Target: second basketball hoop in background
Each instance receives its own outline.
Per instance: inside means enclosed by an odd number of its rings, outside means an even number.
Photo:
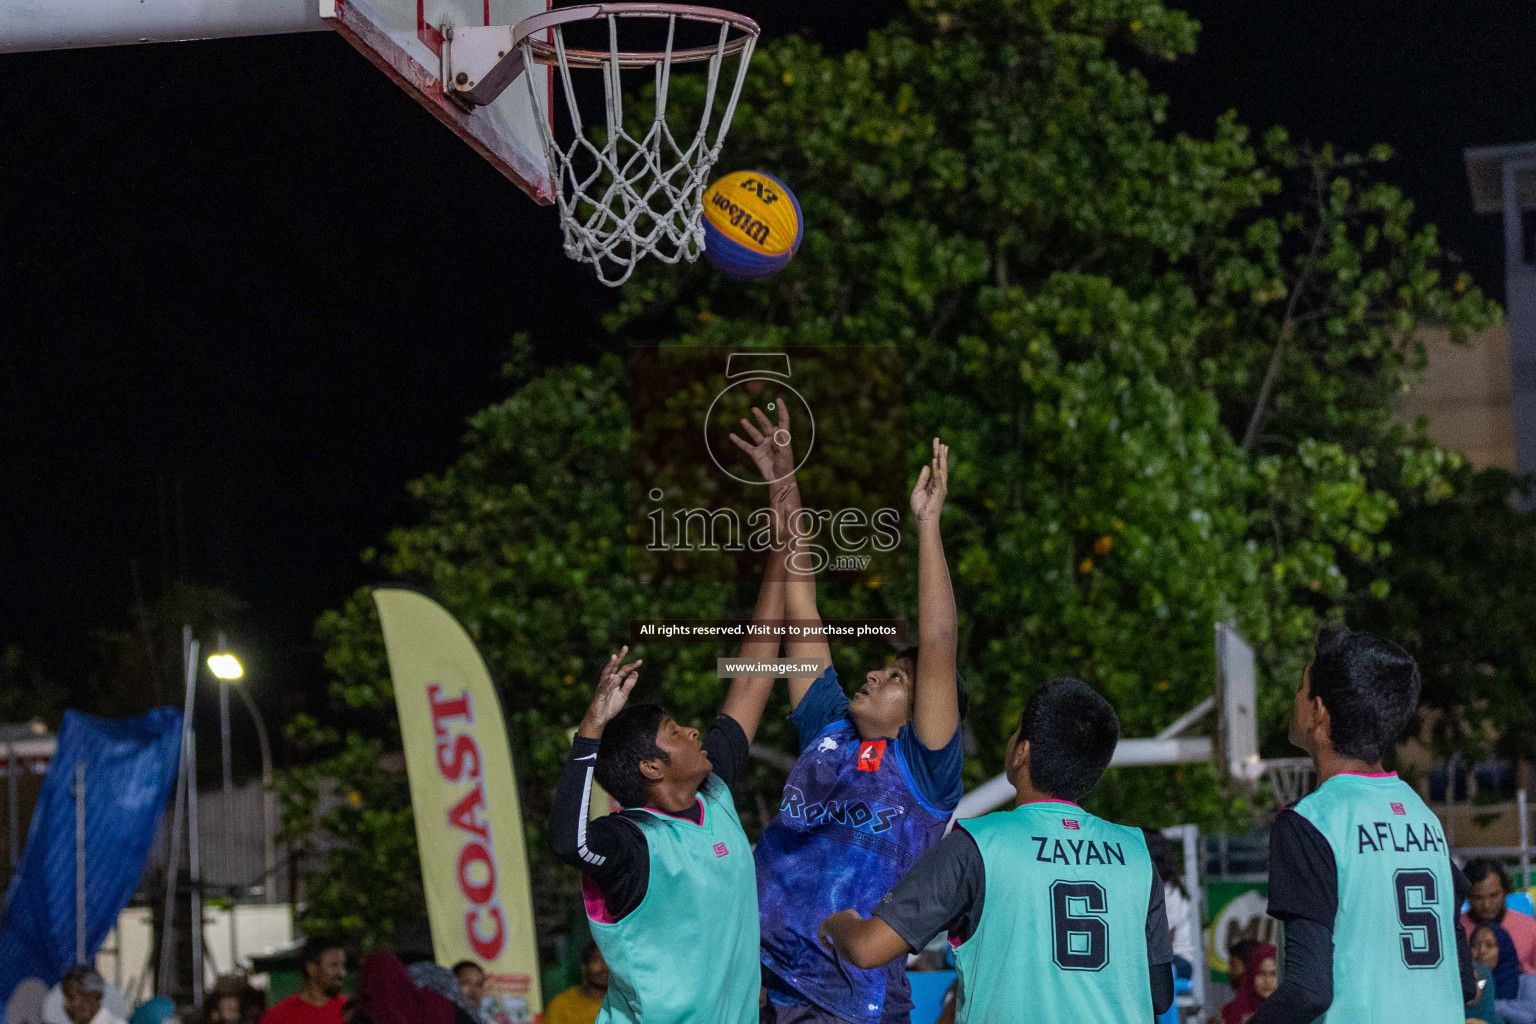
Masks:
[[[786,266],[798,249],[803,235],[803,220],[798,202],[791,190],[775,177],[758,171],[738,171],[724,176],[710,185],[703,197],[706,260],[723,274],[738,280],[756,280],[776,274]]]

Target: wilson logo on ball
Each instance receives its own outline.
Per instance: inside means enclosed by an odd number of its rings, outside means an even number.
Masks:
[[[729,174],[714,182],[704,194],[705,258],[719,271],[739,281],[766,278],[784,268],[799,248],[803,227],[800,207],[792,192],[775,177],[756,171],[741,171]]]

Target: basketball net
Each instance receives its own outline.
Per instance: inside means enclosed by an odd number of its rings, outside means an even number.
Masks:
[[[563,24],[553,24],[544,38],[525,37],[520,42],[526,67],[543,64],[557,67],[574,135],[566,145],[558,142],[546,118],[537,118],[548,157],[567,257],[595,266],[599,280],[612,287],[629,279],[637,262],[649,254],[669,264],[696,260],[704,248],[702,195],[733,117],[759,28],[750,18],[715,9],[663,4],[599,4],[589,8],[607,25],[608,45],[605,51],[567,48]],[[694,61],[708,65],[703,108],[697,127],[684,144],[665,119],[673,66]],[[648,131],[638,140],[625,128],[620,70],[653,67],[656,99]],[[619,49],[620,22],[637,18],[666,19],[666,49],[656,52],[626,52]],[[604,93],[604,120],[600,131],[584,125],[571,70],[599,70]],[[678,21],[719,27],[714,45],[674,51]],[[727,95],[721,84],[722,73],[729,57],[737,60]],[[525,74],[535,111],[539,105],[531,74]],[[715,107],[723,97],[724,112],[715,120]]]
[[[1296,758],[1263,760],[1263,775],[1269,781],[1277,809],[1289,806],[1311,792],[1315,784],[1315,769],[1311,758]]]

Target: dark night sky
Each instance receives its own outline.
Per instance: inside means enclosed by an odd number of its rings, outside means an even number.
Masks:
[[[0,643],[16,642],[66,677],[80,667],[67,656],[93,627],[126,623],[132,558],[153,587],[162,563],[156,480],[184,480],[188,572],[195,581],[227,587],[253,604],[248,630],[267,659],[258,694],[323,682],[310,632],[315,616],[372,576],[356,554],[414,515],[402,484],[455,456],[465,417],[503,394],[496,372],[514,331],[531,330],[544,361],[587,350],[610,294],[561,254],[553,211],[535,207],[334,34],[319,34],[0,57],[0,337],[3,347],[0,567]],[[1198,56],[1151,75],[1173,97],[1173,126],[1201,134],[1229,106],[1256,128],[1283,122],[1298,136],[1359,148],[1385,140],[1401,155],[1387,175],[1405,187],[1491,293],[1503,292],[1497,221],[1471,215],[1460,152],[1466,146],[1536,139],[1528,66],[1536,35],[1536,5],[1474,0],[1459,4],[1202,1],[1185,5],[1206,25]],[[738,2],[771,36],[805,27],[833,49],[853,45],[894,9],[890,3],[858,4]]]

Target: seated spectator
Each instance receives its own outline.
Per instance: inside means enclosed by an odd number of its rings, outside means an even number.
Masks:
[[[1466,864],[1464,871],[1471,885],[1468,912],[1461,916],[1462,925],[1469,938],[1477,925],[1485,922],[1500,925],[1512,941],[1518,956],[1521,971],[1528,974],[1536,974],[1536,919],[1520,912],[1508,909],[1505,902],[1510,890],[1508,879],[1499,862],[1487,859],[1475,859]]]
[[[317,936],[306,940],[301,957],[302,985],[300,991],[276,1003],[262,1016],[262,1024],[343,1024],[343,1010],[348,1002],[341,992],[346,973],[345,953],[340,943]]]
[[[1221,1012],[1221,1024],[1246,1024],[1278,987],[1278,955],[1275,947],[1269,944],[1257,943],[1252,945],[1245,962],[1239,987],[1233,1000],[1224,1006]]]
[[[79,964],[67,970],[61,982],[64,1012],[72,1024],[126,1024],[124,1018],[113,1013],[103,1006],[103,995],[106,989],[106,982],[96,970],[83,964]]]
[[[1536,1024],[1536,977],[1521,972],[1513,940],[1500,925],[1485,922],[1477,926],[1473,936],[1478,948],[1483,951],[1482,964],[1491,969],[1495,994],[1495,1009],[1506,1024]]]
[[[582,954],[580,984],[563,992],[550,1001],[543,1015],[544,1024],[593,1024],[601,1008],[609,986],[609,969],[601,953],[593,943],[588,943]]]
[[[1479,925],[1472,934],[1470,946],[1475,974],[1480,984],[1478,994],[1467,1006],[1466,1016],[1469,1022],[1475,1021],[1481,1024],[1505,1024],[1496,1009],[1496,989],[1493,973],[1499,962],[1499,944],[1491,927]]]

